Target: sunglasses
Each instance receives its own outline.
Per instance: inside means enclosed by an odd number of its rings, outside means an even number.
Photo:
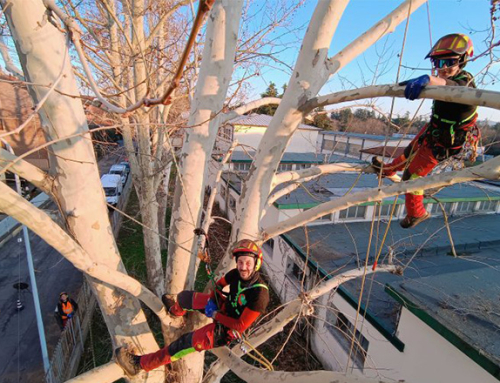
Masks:
[[[457,58],[448,58],[442,59],[434,58],[433,57],[432,62],[435,68],[440,69],[442,69],[445,65],[449,68],[458,64],[459,63],[459,59]]]

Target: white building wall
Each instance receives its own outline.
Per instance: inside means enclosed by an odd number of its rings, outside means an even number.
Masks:
[[[372,325],[360,315],[357,328],[369,342],[368,354],[363,371],[353,366],[350,360],[349,369],[353,368],[354,374],[375,378],[379,376],[397,381],[402,379],[407,383],[468,383],[472,382],[495,383],[496,379],[430,327],[410,312],[403,308],[398,329],[398,337],[406,346],[402,353],[393,345]],[[348,318],[351,323],[355,323],[356,311],[351,305],[338,294],[331,296],[326,295],[320,299],[317,311],[318,319],[316,320],[312,346],[314,352],[326,369],[337,371],[345,371],[349,352],[325,324],[326,310],[325,306],[333,305]]]
[[[293,135],[286,149],[287,152],[306,153],[316,153],[316,145],[318,137],[318,130],[313,130],[297,129]],[[241,144],[247,145],[256,150],[258,147],[267,127],[260,127],[240,126],[236,125],[234,129],[234,139],[238,141]],[[240,147],[235,150],[242,150]]]

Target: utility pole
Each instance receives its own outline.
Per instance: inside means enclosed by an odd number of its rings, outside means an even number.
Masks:
[[[47,347],[42,316],[35,274],[28,229],[26,226],[22,225],[22,231],[26,250],[30,280],[33,291],[33,296],[38,330],[45,374],[47,376],[50,367]],[[20,179],[18,175],[14,173],[17,193],[22,195],[22,191]],[[15,154],[12,148],[5,140],[1,139],[10,153]]]

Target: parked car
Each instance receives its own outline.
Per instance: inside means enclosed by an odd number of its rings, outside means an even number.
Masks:
[[[121,180],[121,176],[117,174],[106,174],[101,177],[101,181],[106,197],[107,203],[113,206],[117,206],[120,197],[122,192],[123,185]]]
[[[128,173],[125,165],[119,164],[114,164],[116,165],[112,165],[108,173],[111,174],[115,175],[119,175],[121,178],[122,185],[124,185],[126,183],[128,175]]]
[[[130,172],[130,166],[129,162],[125,161],[123,161],[118,164],[123,165],[124,165],[126,169],[127,174],[127,178]]]

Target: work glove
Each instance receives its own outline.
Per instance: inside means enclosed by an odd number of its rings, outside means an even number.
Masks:
[[[406,85],[404,93],[405,97],[410,100],[414,100],[418,98],[423,89],[428,85],[430,81],[430,77],[427,75],[422,75],[422,76],[399,83],[400,86]]]
[[[214,318],[215,316],[215,314],[218,308],[216,303],[211,299],[209,299],[205,307],[205,315],[209,318]]]
[[[68,314],[67,313],[67,318],[70,319],[72,318],[74,314],[72,313]]]

